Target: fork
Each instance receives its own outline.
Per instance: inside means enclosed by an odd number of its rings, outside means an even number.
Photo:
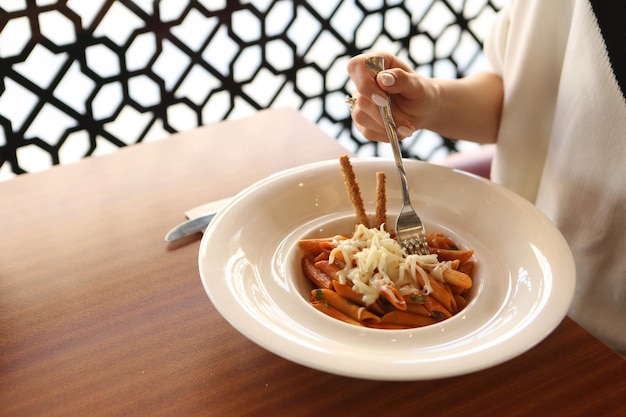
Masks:
[[[397,169],[401,183],[403,203],[401,210],[396,222],[396,234],[398,241],[407,254],[411,254],[428,255],[430,252],[423,223],[412,207],[409,195],[407,178],[403,163],[399,140],[397,135],[395,122],[393,117],[390,98],[387,96],[387,105],[379,107],[384,126],[388,137],[392,147]],[[385,69],[383,56],[367,57],[366,64],[371,75],[375,78],[379,72]]]

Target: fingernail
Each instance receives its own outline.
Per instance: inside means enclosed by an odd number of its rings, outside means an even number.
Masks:
[[[382,84],[385,86],[393,86],[395,83],[395,78],[392,74],[388,73],[381,73],[379,76]]]
[[[412,136],[413,132],[412,130],[405,126],[401,126],[397,128],[398,135],[399,134],[401,137],[406,138]]]
[[[377,94],[373,94],[371,97],[372,101],[378,106],[386,106],[387,104],[387,100],[381,96]]]

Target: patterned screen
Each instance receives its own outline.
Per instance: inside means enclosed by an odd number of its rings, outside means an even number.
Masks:
[[[367,142],[352,126],[344,99],[351,89],[345,67],[350,56],[372,49],[384,49],[400,55],[424,75],[450,78],[462,76],[486,67],[480,48],[501,1],[479,0],[302,0],[298,1],[274,0],[0,0],[0,179],[114,151],[120,147],[159,139],[176,132],[227,119],[239,118],[269,107],[295,107],[348,149],[362,155],[386,155],[389,146]],[[405,155],[421,159],[434,159],[464,146],[428,132],[420,132],[403,143]]]

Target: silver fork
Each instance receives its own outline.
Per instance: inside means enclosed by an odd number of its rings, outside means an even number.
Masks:
[[[398,173],[400,178],[402,190],[403,204],[399,215],[396,222],[396,233],[398,241],[401,245],[407,254],[413,254],[426,255],[430,253],[425,231],[421,220],[411,205],[408,189],[407,178],[402,159],[399,140],[397,135],[395,122],[393,116],[391,106],[391,102],[388,96],[386,105],[379,107],[384,126],[388,137],[392,147]],[[379,72],[385,69],[384,64],[384,57],[370,57],[366,59],[366,64],[371,75],[375,78]]]

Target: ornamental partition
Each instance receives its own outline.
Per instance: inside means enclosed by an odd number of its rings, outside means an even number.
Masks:
[[[501,2],[490,0],[302,0],[298,1],[276,0],[0,0],[0,179],[114,151],[120,147],[162,138],[170,134],[226,119],[238,118],[268,107],[294,107],[353,152],[362,155],[386,155],[388,147],[366,141],[353,127],[344,100],[350,89],[345,67],[349,57],[367,50],[387,50],[402,57],[424,75],[448,78],[460,77],[486,67],[481,46]],[[470,144],[452,141],[428,132],[419,132],[402,144],[405,156],[431,161]]]

